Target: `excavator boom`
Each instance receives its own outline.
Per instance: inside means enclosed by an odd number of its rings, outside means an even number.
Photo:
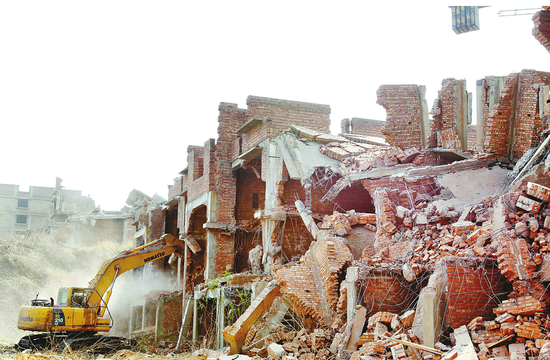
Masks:
[[[174,253],[182,255],[184,248],[184,242],[167,233],[160,239],[137,248],[123,252],[114,258],[106,261],[102,266],[95,277],[89,284],[85,292],[82,302],[83,307],[88,308],[94,308],[98,311],[108,303],[108,297],[111,295],[104,296],[114,284],[114,282],[118,276],[125,272],[139,267],[156,260],[169,256]]]

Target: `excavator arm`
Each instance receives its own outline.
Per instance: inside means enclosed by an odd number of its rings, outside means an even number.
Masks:
[[[85,289],[82,304],[84,308],[94,308],[99,317],[103,316],[113,288],[116,278],[121,274],[127,271],[137,268],[155,260],[163,258],[175,253],[182,256],[185,246],[183,241],[169,234],[165,234],[162,238],[137,248],[125,251],[113,258],[108,260],[103,264],[93,280],[89,284],[88,288]]]

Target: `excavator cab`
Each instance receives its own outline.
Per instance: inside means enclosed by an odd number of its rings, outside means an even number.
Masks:
[[[58,294],[58,306],[63,307],[82,307],[82,302],[84,295],[85,288],[71,287],[60,287]]]

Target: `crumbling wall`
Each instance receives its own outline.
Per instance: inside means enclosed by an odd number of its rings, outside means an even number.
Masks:
[[[250,131],[245,134],[243,138],[243,151],[247,151],[266,139],[271,136],[275,136],[292,125],[301,126],[324,133],[330,133],[330,106],[326,105],[253,96],[248,96],[247,101],[248,110],[247,113],[247,120],[255,118],[263,122],[256,126]]]
[[[301,126],[324,133],[330,133],[330,106],[326,105],[311,103],[285,100],[262,97],[254,96],[247,97],[248,114],[248,118],[271,118],[275,128],[283,130],[289,127],[290,124]]]
[[[370,136],[384,138],[382,131],[385,124],[385,121],[360,118],[355,118],[348,119],[343,119],[341,122],[341,130],[342,134],[348,134]]]
[[[367,316],[380,311],[385,311],[399,314],[406,310],[413,308],[417,300],[417,294],[419,289],[415,288],[415,284],[408,283],[401,275],[388,271],[369,271],[364,278],[362,277],[361,284],[363,292],[363,296],[364,305],[367,310]]]
[[[293,306],[293,311],[302,318],[306,325],[315,325],[315,323],[323,323],[325,310],[321,301],[322,295],[319,290],[311,268],[312,264],[307,257],[303,257],[300,262],[288,264],[274,270],[274,276],[281,289],[282,295],[289,299],[289,303]]]
[[[550,11],[547,6],[545,9],[537,12],[533,17],[534,27],[532,31],[533,35],[541,44],[543,46],[550,52]]]
[[[338,302],[340,278],[345,265],[349,263],[353,260],[353,255],[345,244],[340,239],[328,239],[325,241],[321,241],[314,249],[313,254],[321,280],[322,280],[326,299],[329,309],[335,310]]]
[[[425,113],[424,104],[425,87],[416,85],[382,85],[377,92],[377,103],[381,105],[386,109],[387,115],[386,121],[382,131],[387,143],[391,145],[406,149],[413,147],[420,149],[424,147],[425,142],[423,129],[424,127],[424,122],[427,117]]]
[[[215,188],[218,198],[218,221],[224,223],[233,223],[236,203],[236,180],[232,175],[232,170],[231,161],[237,157],[243,151],[241,138],[235,138],[237,129],[246,121],[246,110],[239,109],[236,104],[226,103],[220,103],[219,107],[218,126],[218,137],[216,146],[215,157],[216,161],[215,166]],[[236,141],[237,147],[234,146]]]
[[[185,171],[185,176],[182,171],[181,173],[182,175],[174,179],[174,183],[172,185],[168,185],[168,201],[172,200],[173,199],[184,191],[184,189],[187,189],[187,176]]]
[[[202,250],[195,254],[191,251],[187,251],[188,257],[185,262],[187,268],[185,269],[186,277],[186,293],[193,291],[193,287],[205,281],[204,275],[206,264],[206,230],[203,226],[207,219],[206,214],[207,207],[203,205],[195,209],[194,210],[190,217],[189,223],[188,234],[192,236],[198,244]]]
[[[225,273],[227,271],[233,272],[235,265],[234,263],[235,259],[235,248],[234,235],[233,233],[229,234],[220,232],[216,232],[217,244],[216,251],[215,268],[215,272],[220,275]]]
[[[299,257],[306,253],[314,239],[300,217],[298,216],[287,215],[286,219],[280,228],[280,233],[277,233],[276,246],[281,246],[282,255],[285,263],[291,260],[295,257]]]
[[[468,93],[466,91],[466,81],[450,78],[442,80],[442,88],[438,93],[438,97],[435,101],[431,111],[432,119],[430,122],[430,135],[428,139],[428,147],[440,147],[450,149],[467,149],[467,127],[469,111]]]
[[[251,229],[253,231],[249,231],[242,229],[237,229],[234,236],[234,243],[235,269],[235,273],[239,273],[244,271],[246,269],[250,269],[249,258],[249,252],[258,245],[262,245],[261,229],[258,228],[257,230]]]
[[[415,206],[417,199],[429,199],[441,193],[441,189],[432,177],[411,178],[395,177],[385,177],[377,179],[366,179],[362,181],[364,186],[372,196],[377,189],[388,189],[388,193],[392,202],[406,208],[411,209]]]
[[[354,210],[357,212],[370,213],[374,213],[374,207],[373,200],[370,194],[360,182],[356,182],[340,191],[336,197],[331,203],[334,209],[345,210]]]
[[[473,319],[480,316],[486,319],[491,319],[494,317],[493,310],[500,302],[506,298],[507,288],[506,279],[495,265],[490,263],[478,265],[473,265],[466,262],[455,261],[447,263],[447,275],[448,285],[445,297],[447,304],[445,308],[445,324],[450,326],[455,329],[462,325],[466,325]]]
[[[529,149],[539,144],[541,140],[539,134],[548,128],[548,124],[543,124],[539,112],[539,88],[534,84],[550,84],[550,73],[531,70],[522,70],[519,74],[519,88],[518,101],[515,130],[515,136],[512,154],[512,158],[519,159]]]
[[[194,200],[211,189],[215,179],[213,177],[213,171],[215,144],[215,139],[210,139],[205,143],[204,147],[192,146],[188,146],[188,201]]]
[[[175,334],[179,333],[182,317],[182,298],[181,294],[176,293],[174,294],[165,294],[159,298],[159,305],[161,314],[159,314],[159,319],[160,323],[157,328],[157,332],[165,336],[169,336],[171,335],[174,340]]]
[[[514,88],[515,88],[517,81],[517,77],[515,74],[511,74],[504,79],[504,87],[501,92],[498,103],[484,120],[484,139],[483,146],[484,150],[503,156],[507,155],[509,143],[509,130],[510,122],[513,112],[512,104],[515,94]]]
[[[82,246],[93,246],[103,241],[107,242],[121,243],[121,235],[124,231],[124,227],[125,219],[94,219],[78,225],[80,226],[71,229],[72,235],[78,237]]]
[[[165,222],[166,220],[165,215],[166,215],[162,208],[158,208],[150,211],[150,217],[151,239],[156,240],[160,239],[165,232]]]
[[[472,152],[477,150],[477,126],[475,125],[468,125],[467,134],[468,151],[472,151]]]
[[[529,149],[539,144],[540,139],[538,135],[548,128],[548,124],[542,122],[539,112],[539,86],[550,83],[550,73],[531,70],[523,70],[519,73],[512,73],[504,78],[504,85],[502,89],[498,89],[496,82],[498,78],[487,78],[483,82],[482,98],[483,110],[483,150],[502,156],[506,156],[516,159],[520,158]],[[500,96],[497,103],[491,108],[489,104],[493,102],[491,92],[500,90]]]
[[[257,160],[249,163],[242,169],[237,172],[236,191],[236,197],[235,218],[237,221],[242,220],[250,220],[254,218],[254,213],[260,209],[265,209],[265,182],[261,180],[261,165]]]

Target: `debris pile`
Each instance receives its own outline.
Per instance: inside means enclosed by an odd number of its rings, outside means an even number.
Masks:
[[[547,206],[550,195],[550,188],[530,181],[513,191],[483,197],[467,204],[459,204],[443,186],[434,182],[438,187],[436,192],[428,192],[419,187],[401,191],[394,188],[377,188],[373,193],[375,213],[367,213],[350,210],[326,215],[318,225],[317,240],[300,261],[287,264],[274,270],[281,292],[262,324],[257,322],[248,333],[243,352],[249,355],[269,355],[274,358],[301,359],[371,358],[452,359],[465,350],[461,343],[467,343],[468,351],[482,359],[504,356],[527,360],[539,356],[550,333],[550,317],[546,311],[550,301],[544,282],[550,280],[550,211]],[[315,258],[314,253],[324,247],[335,254],[343,251],[346,238],[357,227],[363,227],[376,234],[374,244],[365,247],[360,261],[352,261],[349,256],[335,262],[331,276],[315,263],[327,254]],[[439,308],[439,315],[430,320],[434,322],[433,333],[424,337],[427,300],[434,298],[431,307]],[[389,282],[397,282],[401,290],[408,282],[416,300],[398,301]],[[351,265],[359,268],[359,277],[348,279]],[[276,323],[272,323],[274,313],[279,313]],[[431,335],[435,340],[430,347]]]
[[[334,142],[323,146],[319,149],[321,153],[341,162],[340,166],[344,174],[349,174],[384,167],[397,166],[401,164],[410,164],[421,152],[415,147],[408,148],[404,150],[396,146],[383,146],[359,143],[357,142]]]

